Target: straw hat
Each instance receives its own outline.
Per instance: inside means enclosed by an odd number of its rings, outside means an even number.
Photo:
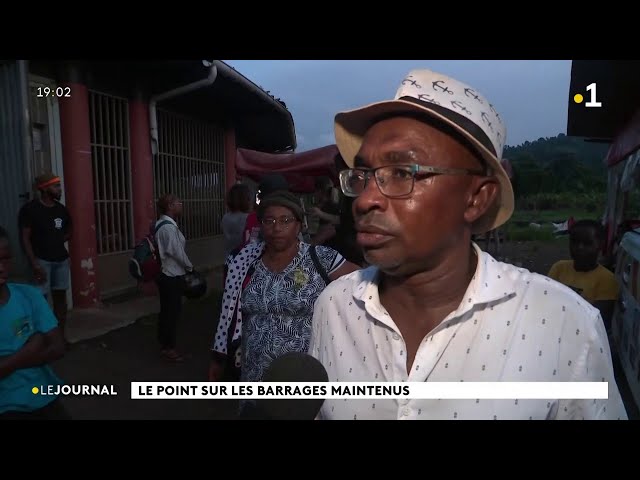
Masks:
[[[335,118],[335,134],[337,146],[348,167],[353,167],[355,157],[359,150],[366,131],[382,116],[397,113],[419,113],[426,114],[454,128],[467,139],[487,163],[500,184],[500,190],[492,207],[473,226],[473,233],[484,233],[494,229],[505,223],[513,213],[514,205],[514,197],[511,182],[501,163],[502,154],[506,139],[506,128],[501,117],[488,100],[475,89],[451,77],[428,70],[413,70],[402,81],[393,100],[374,103],[354,110],[338,113]]]

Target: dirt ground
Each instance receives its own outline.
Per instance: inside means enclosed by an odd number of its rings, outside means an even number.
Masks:
[[[200,301],[192,301],[185,304],[184,319],[178,330],[178,347],[190,355],[183,364],[168,363],[160,358],[155,339],[155,317],[143,318],[133,325],[107,334],[99,338],[75,344],[65,357],[53,365],[57,372],[70,384],[113,384],[119,394],[115,397],[106,397],[65,398],[64,402],[74,419],[143,419],[182,419],[186,420],[217,419],[235,419],[236,401],[184,400],[131,400],[130,395],[130,381],[206,381],[209,356],[209,344],[217,321],[218,299],[214,296]],[[553,263],[568,256],[567,240],[560,239],[552,243],[530,242],[506,243],[496,257],[538,273],[546,274]],[[637,408],[633,405],[625,379],[617,368],[619,387],[626,401],[630,419],[640,419]]]
[[[568,239],[562,237],[552,242],[539,242],[535,241],[525,242],[508,242],[501,244],[497,254],[494,249],[487,249],[483,241],[479,243],[480,247],[487,251],[499,260],[525,268],[531,271],[545,275],[548,273],[551,267],[556,261],[569,258]]]
[[[156,419],[171,420],[234,419],[237,403],[233,400],[212,401],[204,400],[131,400],[130,383],[138,381],[155,381],[168,382],[177,381],[194,382],[207,381],[210,342],[217,322],[218,300],[217,295],[198,301],[186,302],[182,323],[178,327],[178,348],[188,356],[183,363],[171,363],[161,358],[156,340],[156,316],[146,317],[127,327],[113,331],[101,337],[72,345],[71,350],[53,366],[57,372],[68,384],[115,385],[118,396],[67,397],[63,400],[74,419],[136,419],[151,420]]]

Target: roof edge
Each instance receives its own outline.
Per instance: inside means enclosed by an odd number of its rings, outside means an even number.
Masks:
[[[292,115],[286,106],[284,102],[271,95],[261,87],[256,84],[237,70],[221,60],[213,60],[212,63],[218,68],[218,73],[222,73],[224,76],[241,84],[246,88],[252,90],[260,96],[277,111],[288,119],[290,142],[291,151],[297,149],[297,143],[294,120]]]

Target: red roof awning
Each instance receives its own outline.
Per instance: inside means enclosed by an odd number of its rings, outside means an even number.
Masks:
[[[268,173],[279,173],[285,176],[291,187],[292,191],[299,193],[310,193],[314,191],[314,178],[320,176],[330,177],[337,185],[337,175],[335,159],[338,154],[338,149],[334,144],[325,147],[298,153],[273,154],[238,148],[236,158],[236,170],[238,175],[248,177],[259,183],[261,177]]]

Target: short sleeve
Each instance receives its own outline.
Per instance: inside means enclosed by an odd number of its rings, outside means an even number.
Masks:
[[[329,247],[317,245],[316,247],[316,251],[321,264],[327,273],[329,276],[344,264],[346,260],[340,253]]]
[[[32,319],[35,330],[42,333],[46,333],[52,330],[58,326],[58,322],[51,308],[42,294],[38,289],[30,287],[26,293],[29,297],[32,307]]]
[[[602,276],[598,283],[597,288],[595,294],[595,301],[602,301],[617,300],[619,293],[619,286],[617,281],[614,275],[603,267]]]
[[[166,254],[171,254],[174,249],[172,244],[174,240],[175,235],[175,231],[170,231],[170,224],[165,224],[156,230],[155,237],[156,245],[157,243],[161,255]]]

